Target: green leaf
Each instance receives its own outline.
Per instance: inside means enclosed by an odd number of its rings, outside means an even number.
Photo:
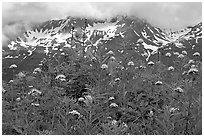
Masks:
[[[194,132],[195,135],[202,135],[202,119],[201,119],[196,123],[195,127]]]

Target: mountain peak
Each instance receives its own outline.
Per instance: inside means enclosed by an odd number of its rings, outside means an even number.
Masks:
[[[159,49],[164,46],[167,52],[175,47],[180,48],[193,47],[193,45],[186,44],[186,41],[194,41],[195,39],[195,44],[200,44],[202,26],[202,22],[191,28],[187,28],[180,32],[176,32],[166,33],[159,28],[153,26],[144,20],[135,17],[123,16],[117,16],[109,20],[100,20],[87,18],[73,17],[67,17],[66,19],[62,19],[50,20],[38,25],[31,30],[26,31],[23,36],[19,36],[16,40],[12,41],[8,46],[8,48],[4,48],[3,60],[20,59],[20,64],[24,62],[33,58],[37,58],[41,56],[41,58],[37,59],[37,66],[40,62],[40,60],[51,55],[54,59],[58,54],[66,55],[64,50],[70,48],[78,52],[78,50],[84,53],[89,52],[89,47],[94,47],[101,50],[102,54],[104,54],[110,50],[114,52],[118,57],[123,55],[126,50],[126,54],[130,52],[130,51],[135,52],[135,56],[144,60],[144,61],[155,60]],[[199,47],[199,46],[193,48],[195,49]]]

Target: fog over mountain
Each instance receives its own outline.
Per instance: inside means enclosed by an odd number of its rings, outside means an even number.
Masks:
[[[193,3],[175,2],[167,3],[153,2],[155,3],[147,2],[125,2],[127,3],[121,2],[100,2],[92,3],[88,2],[64,3],[59,3],[45,2],[41,3],[33,2],[21,2],[15,3],[9,2],[11,3],[2,3],[2,17],[3,33],[2,37],[3,45],[6,45],[11,40],[15,39],[18,35],[22,34],[25,30],[27,30],[34,25],[52,19],[57,19],[66,18],[67,16],[84,17],[88,18],[105,19],[109,19],[117,15],[135,16],[146,20],[153,25],[157,27],[168,29],[177,30],[182,29],[190,25],[194,25],[198,23],[202,20],[202,3],[197,2]]]

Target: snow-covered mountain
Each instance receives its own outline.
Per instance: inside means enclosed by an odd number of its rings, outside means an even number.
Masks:
[[[172,55],[171,59],[174,59],[181,55],[185,54],[191,58],[195,58],[201,60],[202,36],[202,22],[195,26],[189,27],[180,32],[181,33],[172,32],[168,34],[158,28],[153,26],[145,21],[134,17],[128,17],[118,16],[110,20],[101,20],[67,17],[69,18],[58,20],[51,20],[40,24],[31,30],[26,31],[23,36],[18,37],[15,41],[11,41],[8,47],[3,47],[3,80],[8,80],[12,79],[13,75],[21,71],[32,71],[41,64],[43,59],[51,58],[57,61],[59,56],[65,56],[75,50],[79,55],[81,51],[85,54],[91,51],[94,54],[100,47],[101,54],[105,56],[107,53],[112,52],[118,61],[125,55],[130,55],[130,62],[132,58],[137,58],[147,63],[151,61],[155,62],[158,58],[157,54],[159,49],[163,48],[163,52],[161,60],[169,66],[171,61],[165,61],[165,59]],[[197,51],[199,55],[194,55]],[[16,65],[15,67],[11,67],[11,65]],[[88,50],[93,49],[95,50]]]

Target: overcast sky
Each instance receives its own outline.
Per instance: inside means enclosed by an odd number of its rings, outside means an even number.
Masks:
[[[98,2],[94,3],[87,2],[73,3],[53,3],[49,2],[39,3],[30,3],[32,2],[27,3],[23,2],[13,3],[2,3],[2,29],[3,33],[2,37],[3,43],[8,41],[14,38],[21,33],[26,29],[29,29],[31,24],[35,23],[39,23],[51,19],[57,19],[66,18],[66,16],[76,16],[100,18],[106,19],[104,18],[110,18],[120,14],[123,15],[131,15],[146,19],[149,23],[155,26],[162,28],[166,28],[176,30],[184,28],[190,25],[194,25],[202,21],[202,2],[193,3],[193,2],[189,3],[179,2],[167,3],[153,2],[155,3],[146,2],[142,3],[134,2],[136,3],[129,2],[125,3],[120,2],[114,3],[115,2],[101,3]]]

